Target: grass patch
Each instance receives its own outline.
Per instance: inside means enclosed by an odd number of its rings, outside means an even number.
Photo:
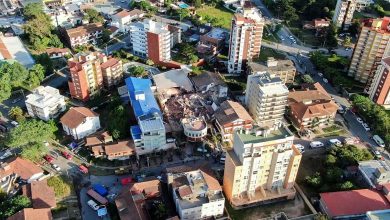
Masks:
[[[273,49],[269,48],[261,48],[259,57],[253,60],[256,61],[254,62],[259,61],[263,62],[267,61],[267,58],[270,57],[274,57],[276,59],[285,59],[286,57],[285,55]]]
[[[234,91],[244,91],[246,88],[246,77],[240,77],[226,76],[222,76],[222,78],[228,86],[229,90]]]
[[[230,11],[223,7],[219,5],[218,5],[214,7],[208,6],[204,6],[196,11],[197,15],[201,16],[203,21],[206,17],[213,19],[216,21],[213,25],[214,26],[219,26],[226,29],[230,30],[231,28],[231,20],[233,16],[233,12]]]
[[[327,133],[332,132],[339,131],[343,129],[339,126],[334,124],[335,125],[332,125],[328,127],[322,129],[323,131]]]

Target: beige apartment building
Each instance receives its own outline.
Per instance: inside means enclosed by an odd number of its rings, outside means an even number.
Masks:
[[[373,77],[378,66],[381,60],[385,57],[390,56],[390,42],[389,44],[390,34],[388,27],[390,21],[390,17],[385,17],[380,19],[368,19],[364,21],[359,37],[354,50],[351,63],[348,71],[348,75],[354,77],[354,79],[366,84],[370,85]]]
[[[333,22],[337,27],[341,27],[342,29],[347,30],[350,25],[351,25],[354,13],[357,5],[356,0],[338,0],[336,6],[332,20]]]
[[[296,69],[293,62],[290,60],[276,60],[276,59],[272,57],[268,57],[267,61],[265,63],[255,62],[249,62],[248,65],[247,69],[248,75],[253,74],[255,74],[267,72],[272,76],[270,77],[279,77],[286,84],[293,84],[296,73]]]
[[[269,73],[265,71],[265,73],[254,74],[248,76],[245,97],[245,103],[249,111],[255,121],[260,125],[271,125],[271,126],[277,122],[282,120],[287,104],[287,100],[289,92],[288,89],[283,82],[279,77],[271,77]]]
[[[245,2],[245,3],[241,12],[235,14],[232,21],[230,39],[229,47],[228,68],[228,72],[231,74],[242,74],[243,69],[248,61],[250,61],[254,58],[259,56],[260,52],[262,36],[264,24],[264,20],[258,10],[251,5],[250,2]]]
[[[280,123],[267,130],[256,127],[251,131],[237,131],[234,136],[233,149],[227,152],[225,164],[225,169],[230,171],[224,173],[223,188],[226,196],[233,208],[238,209],[253,205],[279,201],[287,199],[293,199],[296,193],[294,184],[302,156],[300,152],[294,147],[293,143],[294,135],[285,127]]]

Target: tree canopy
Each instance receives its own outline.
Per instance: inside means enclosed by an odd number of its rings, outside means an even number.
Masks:
[[[97,10],[90,8],[85,10],[84,19],[89,21],[91,23],[102,23],[104,22],[104,18],[103,17]]]
[[[1,196],[5,198],[0,199],[0,219],[5,219],[11,216],[17,212],[25,208],[31,207],[32,204],[29,198],[23,195],[18,195],[11,198],[6,198],[5,196]]]
[[[66,177],[58,176],[55,176],[48,178],[47,182],[48,186],[52,187],[54,188],[55,196],[61,198],[70,195],[71,191],[71,184],[64,178]]]

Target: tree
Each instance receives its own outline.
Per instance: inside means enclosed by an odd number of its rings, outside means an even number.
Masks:
[[[350,190],[354,188],[355,187],[353,183],[349,181],[345,181],[347,182],[342,182],[344,183],[339,184],[339,188],[342,190]]]
[[[43,66],[39,64],[35,64],[29,71],[27,80],[25,83],[28,87],[33,88],[39,86],[42,81],[44,78],[45,74],[45,70]]]
[[[58,198],[58,197],[62,198],[67,196],[70,195],[71,191],[71,183],[62,176],[54,176],[49,178],[48,178],[47,182],[48,186],[53,187],[55,194],[56,197]]]
[[[115,131],[117,138],[115,139],[123,138],[127,137],[129,133],[129,128],[128,130],[129,124],[129,115],[121,104],[119,100],[113,102],[111,108],[109,109],[113,109],[109,112],[108,119],[108,121],[110,121],[108,128],[109,131],[112,135]]]
[[[327,169],[325,174],[325,178],[327,181],[328,182],[334,183],[336,182],[340,182],[343,176],[343,170],[341,168],[337,167],[332,167],[334,168],[329,168]]]
[[[337,160],[337,159],[334,155],[328,154],[326,157],[326,158],[325,162],[327,166],[334,166],[336,164]]]
[[[147,75],[147,73],[144,68],[145,67],[139,66],[132,66],[128,68],[128,72],[130,73],[130,76],[139,77],[143,77]]]
[[[12,87],[10,81],[10,74],[7,72],[3,72],[1,66],[0,67],[0,102],[1,102],[7,99],[11,96]]]
[[[42,158],[48,151],[47,147],[42,143],[34,143],[23,147],[21,150],[22,150],[21,154],[22,158],[35,162],[38,162],[42,160]]]
[[[27,120],[19,124],[19,126],[11,130],[8,134],[5,143],[7,146],[15,148],[16,147],[23,147],[27,145],[35,144],[36,143],[41,144],[45,141],[54,136],[54,134],[57,130],[57,128],[53,122],[47,123],[43,121],[32,119],[34,120]]]
[[[111,31],[107,29],[104,29],[102,33],[102,37],[101,39],[103,43],[108,43],[110,41],[111,37],[110,38],[111,32]]]
[[[186,18],[190,16],[190,11],[188,9],[182,8],[176,11],[179,17],[180,22],[181,21]]]
[[[157,219],[166,219],[167,213],[168,215],[167,209],[164,203],[157,203],[159,204],[155,207],[154,216]]]
[[[13,106],[15,107],[11,107],[11,108],[8,112],[8,116],[13,120],[15,120],[19,122],[24,121],[25,119],[24,115],[23,114],[23,110],[18,106]]]
[[[28,20],[35,18],[41,14],[42,14],[43,3],[30,3],[26,5],[23,10],[24,18]]]
[[[321,185],[322,181],[322,180],[321,176],[319,172],[317,172],[311,176],[306,176],[305,179],[307,183],[313,187],[317,187]]]
[[[28,76],[28,72],[24,66],[17,62],[12,63],[12,64],[5,62],[0,65],[0,74],[3,75],[3,74],[8,76],[10,77],[8,82],[11,86],[11,88],[20,86],[24,83]]]
[[[348,36],[347,35],[343,41],[343,45],[346,47],[351,45],[351,37]]]
[[[304,82],[310,84],[314,83],[315,82],[310,75],[306,74],[305,74],[301,77],[303,81]]]
[[[154,65],[154,62],[152,60],[148,59],[147,58],[146,63],[147,65],[152,66]]]
[[[49,75],[53,73],[54,71],[53,62],[52,60],[47,53],[41,53],[43,54],[35,55],[34,58],[36,62],[36,63],[42,65],[44,67],[44,71],[45,75]]]
[[[84,19],[89,21],[91,23],[103,23],[104,21],[103,15],[102,17],[99,12],[94,9],[90,8],[85,10]]]
[[[202,5],[202,0],[195,0],[194,3],[194,4],[196,8],[200,8]]]
[[[31,207],[32,204],[29,198],[23,195],[18,195],[11,198],[5,200],[1,200],[0,205],[0,219],[5,219],[11,216],[17,212],[25,208]]]
[[[117,140],[118,138],[119,140],[120,135],[120,131],[116,129],[115,128],[112,132],[112,137]]]
[[[327,45],[331,47],[336,47],[338,43],[337,39],[336,35],[337,37],[337,26],[335,24],[331,23],[332,24],[328,27],[327,31],[326,40]]]

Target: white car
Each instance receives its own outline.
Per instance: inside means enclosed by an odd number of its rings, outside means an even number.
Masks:
[[[294,145],[302,154],[305,150],[305,149],[303,145],[299,144],[294,144]]]
[[[52,168],[56,170],[56,171],[60,171],[62,169],[56,164],[52,164],[52,166],[51,164]]]
[[[324,146],[324,144],[322,142],[318,141],[314,141],[310,143],[310,147],[313,148],[319,148]]]
[[[320,72],[318,72],[318,75],[321,77],[324,75]]]
[[[341,146],[342,144],[342,142],[340,140],[336,139],[330,139],[329,141],[330,145],[332,145]]]
[[[89,200],[87,203],[89,207],[90,207],[94,210],[97,211],[99,208],[98,204],[94,201],[93,200]]]
[[[360,123],[364,123],[362,119],[359,117],[357,117],[356,120]]]
[[[328,83],[328,80],[325,78],[323,78],[323,82]]]
[[[367,123],[362,123],[362,125],[366,131],[370,131],[371,130]]]
[[[285,38],[281,36],[280,38],[283,42],[285,39]]]

